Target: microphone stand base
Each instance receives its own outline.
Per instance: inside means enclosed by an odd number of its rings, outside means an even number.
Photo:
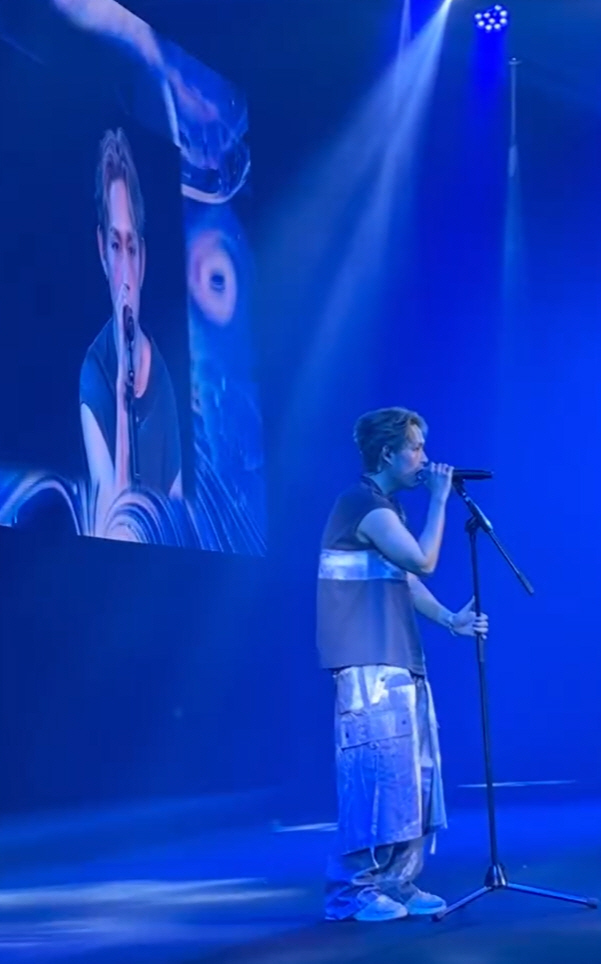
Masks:
[[[507,890],[573,903],[593,909],[597,908],[599,904],[597,899],[525,885],[513,883],[508,880],[504,867],[500,864],[492,864],[486,874],[484,886],[478,889],[452,904],[445,909],[432,916],[433,922],[439,922],[451,914],[486,895],[501,890]]]

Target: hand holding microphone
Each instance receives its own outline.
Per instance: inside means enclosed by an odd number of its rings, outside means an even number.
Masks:
[[[432,498],[437,499],[444,503],[448,498],[451,490],[453,478],[453,468],[445,463],[435,463],[429,462],[421,474],[421,477],[424,483],[429,490]]]
[[[461,486],[464,481],[486,481],[493,478],[493,474],[490,470],[478,469],[452,468],[445,464],[435,463],[429,463],[420,474],[420,478],[430,490],[432,494],[448,498],[451,486]],[[447,491],[446,484],[450,475],[450,482]],[[446,481],[442,482],[443,477]]]

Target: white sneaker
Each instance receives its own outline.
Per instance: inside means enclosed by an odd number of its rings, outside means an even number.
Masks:
[[[445,910],[447,906],[446,902],[440,897],[427,893],[416,888],[409,899],[404,901],[404,906],[410,916],[430,916]]]
[[[352,916],[354,920],[364,922],[377,922],[404,918],[408,916],[409,912],[406,906],[381,893],[373,900]]]

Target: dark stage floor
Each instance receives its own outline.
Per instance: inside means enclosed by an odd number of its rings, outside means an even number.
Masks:
[[[5,854],[0,881],[0,962],[63,962],[192,964],[196,961],[285,964],[308,962],[410,962],[420,964],[601,964],[601,912],[509,893],[491,895],[442,923],[405,921],[375,925],[351,923],[334,924],[321,921],[321,874],[332,835],[328,829],[295,829],[262,825],[200,833],[189,819],[180,819],[173,804],[167,831],[162,803],[142,820],[113,813],[83,815],[76,820],[44,819],[0,827],[0,845]],[[601,896],[601,804],[597,803],[501,808],[499,821],[503,855],[513,880]],[[483,811],[462,811],[451,814],[451,828],[439,838],[438,854],[430,860],[422,884],[452,900],[480,884],[485,870],[486,829]],[[153,819],[159,828],[153,838]]]

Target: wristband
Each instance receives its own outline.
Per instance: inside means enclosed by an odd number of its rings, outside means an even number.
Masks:
[[[455,614],[448,610],[443,611],[443,624],[448,630],[452,635],[456,636],[457,634],[455,630]]]

